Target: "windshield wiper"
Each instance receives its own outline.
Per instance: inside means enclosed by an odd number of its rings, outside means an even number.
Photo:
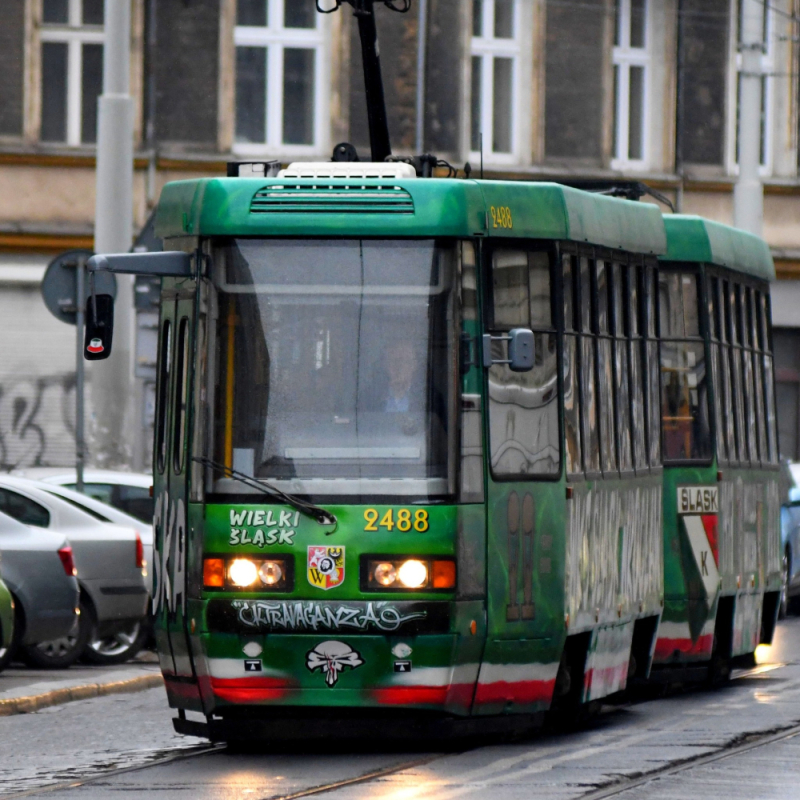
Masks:
[[[286,493],[270,484],[233,469],[219,462],[203,457],[192,457],[193,461],[220,471],[232,478],[274,499],[280,500],[322,525],[337,525],[338,521],[335,515],[325,509]],[[330,534],[334,532],[335,529],[326,533]]]

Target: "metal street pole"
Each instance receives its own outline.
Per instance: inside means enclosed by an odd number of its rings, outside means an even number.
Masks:
[[[98,120],[95,229],[95,253],[126,253],[131,246],[133,229],[133,125],[134,109],[129,87],[131,0],[105,0],[105,37],[103,79],[103,93],[98,101]],[[103,466],[130,466],[136,443],[132,350],[134,338],[133,278],[127,275],[119,281],[115,312],[115,350],[109,360],[93,364],[91,387],[95,420],[94,439],[95,458]]]
[[[761,97],[762,85],[761,60],[763,53],[763,25],[764,3],[759,0],[742,0],[740,45],[741,59],[738,134],[739,150],[739,175],[734,188],[734,226],[761,236],[763,224],[763,190],[759,172],[761,149],[761,118],[762,108]]]
[[[84,489],[85,433],[84,387],[85,379],[85,361],[83,355],[85,319],[85,297],[86,257],[80,256],[76,268],[76,415],[76,490],[82,493]]]

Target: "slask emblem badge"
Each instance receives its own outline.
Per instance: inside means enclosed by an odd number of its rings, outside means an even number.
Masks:
[[[343,583],[345,574],[345,547],[309,546],[308,551],[307,572],[308,580],[311,585],[324,590],[333,588]]]
[[[307,653],[307,667],[311,672],[320,671],[325,675],[325,681],[328,687],[333,687],[338,681],[339,673],[347,669],[355,669],[364,663],[359,653],[343,642],[337,641],[324,641]]]

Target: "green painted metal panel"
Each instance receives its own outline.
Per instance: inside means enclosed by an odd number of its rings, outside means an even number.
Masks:
[[[662,216],[657,207],[651,204],[628,201],[550,183],[499,182],[487,181],[480,184],[486,200],[490,235],[568,240],[640,253],[659,254],[666,252],[666,238]],[[498,212],[504,208],[510,209],[512,225],[508,226],[506,217]]]
[[[767,281],[775,281],[775,268],[769,248],[763,239],[747,232],[716,222],[696,216],[682,215],[671,215],[663,217],[667,235],[667,253],[661,259],[672,262],[696,262],[713,264],[730,268]]]
[[[161,237],[188,235],[241,236],[454,236],[493,235],[583,242],[635,252],[659,254],[666,252],[666,237],[661,214],[655,206],[602,196],[550,183],[454,180],[450,179],[420,180],[298,180],[234,178],[173,182],[164,187],[158,207],[155,232]]]

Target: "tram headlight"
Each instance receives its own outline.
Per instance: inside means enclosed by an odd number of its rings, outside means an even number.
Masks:
[[[396,581],[397,575],[397,571],[394,564],[390,562],[379,562],[374,567],[373,572],[372,570],[374,580],[382,586],[387,587],[391,586]]]
[[[258,575],[262,583],[267,586],[274,586],[282,582],[284,571],[281,562],[271,560],[262,562],[258,569]]]
[[[417,589],[427,584],[428,580],[428,570],[427,565],[423,562],[415,559],[411,559],[404,562],[400,567],[397,573],[398,581],[406,588]]]
[[[216,556],[204,558],[203,581],[205,589],[217,590],[263,592],[284,592],[293,590],[293,564],[291,556],[282,555],[266,559],[255,556],[222,557]]]
[[[230,562],[228,569],[228,576],[231,583],[235,586],[243,588],[252,586],[258,576],[258,568],[254,562],[248,559],[240,558]]]
[[[362,590],[373,591],[453,590],[456,585],[456,562],[451,558],[440,558],[410,557],[402,558],[362,556]]]

